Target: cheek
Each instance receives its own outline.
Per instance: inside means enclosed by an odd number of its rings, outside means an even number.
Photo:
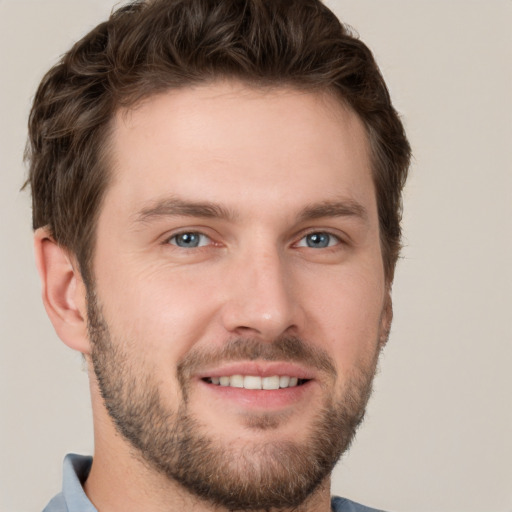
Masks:
[[[214,284],[207,276],[199,276],[186,272],[162,270],[161,266],[145,267],[134,265],[121,266],[121,262],[116,268],[105,274],[105,278],[98,287],[98,294],[101,298],[104,314],[113,332],[123,339],[123,343],[132,346],[139,352],[143,350],[146,358],[153,360],[163,359],[174,365],[205,333],[215,313]]]
[[[384,279],[375,273],[362,272],[340,272],[327,281],[321,294],[317,286],[310,286],[308,313],[306,326],[308,339],[325,343],[325,347],[335,360],[339,373],[343,375],[374,357],[378,349],[381,319],[384,303]]]

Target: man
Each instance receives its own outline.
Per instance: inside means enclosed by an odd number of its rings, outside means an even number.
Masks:
[[[50,502],[45,511],[209,511],[239,510],[366,511],[366,507],[330,495],[330,473],[342,453],[346,451],[363,417],[380,351],[387,341],[392,315],[390,291],[400,243],[400,206],[411,151],[371,52],[317,0],[157,0],[127,4],[78,42],[42,80],[30,117],[29,154],[36,256],[46,310],[62,341],[85,356],[90,378],[95,437],[95,457],[68,456],[65,461],[63,491]]]

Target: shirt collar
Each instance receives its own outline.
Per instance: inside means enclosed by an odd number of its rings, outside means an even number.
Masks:
[[[92,504],[86,495],[82,486],[89,474],[92,463],[92,457],[88,456],[83,456],[75,454],[67,454],[63,463],[63,487],[62,492],[69,512],[97,512],[97,510]]]

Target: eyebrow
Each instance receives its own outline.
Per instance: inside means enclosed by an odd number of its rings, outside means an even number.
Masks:
[[[188,201],[176,198],[167,198],[155,202],[141,209],[135,216],[135,223],[144,223],[160,217],[179,216],[213,218],[228,220],[233,220],[236,216],[232,211],[218,204],[208,201],[200,202]]]
[[[368,213],[365,207],[358,202],[353,200],[340,200],[338,201],[325,201],[318,204],[314,204],[307,206],[300,212],[298,217],[301,222],[323,218],[334,217],[353,217],[358,218],[366,222],[368,218]]]
[[[144,223],[162,217],[182,216],[191,217],[213,218],[231,221],[235,220],[238,216],[235,212],[220,205],[209,201],[200,201],[202,202],[189,201],[177,198],[167,198],[155,202],[141,209],[135,216],[135,223]],[[359,203],[353,200],[337,200],[335,201],[326,201],[307,206],[300,211],[298,217],[299,222],[331,217],[354,217],[366,221],[368,217],[366,208]]]

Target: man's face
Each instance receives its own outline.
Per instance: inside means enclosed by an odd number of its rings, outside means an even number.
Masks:
[[[113,132],[112,180],[99,217],[94,265],[95,289],[88,308],[94,367],[104,401],[119,430],[153,467],[204,498],[227,507],[278,506],[300,502],[327,477],[341,452],[347,447],[364,412],[379,351],[389,326],[390,308],[381,255],[377,210],[366,137],[361,120],[332,96],[285,89],[260,91],[235,83],[225,82],[166,93],[149,99],[131,111],[118,113]]]

